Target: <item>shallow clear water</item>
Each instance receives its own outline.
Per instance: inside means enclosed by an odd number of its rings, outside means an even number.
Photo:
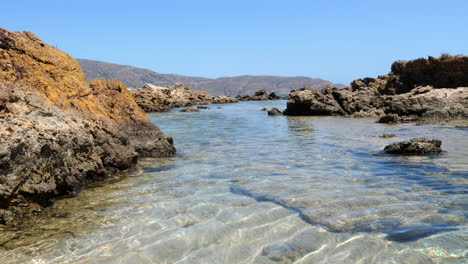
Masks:
[[[266,107],[285,108],[285,100],[222,105],[223,109],[207,109],[197,113],[180,113],[175,110],[168,113],[150,114],[150,118],[167,134],[174,137],[178,153],[176,157],[165,159],[143,159],[136,168],[86,190],[77,197],[57,201],[49,211],[49,216],[30,220],[16,230],[0,230],[0,263],[467,263],[468,223],[467,197],[468,189],[468,129],[441,125],[423,125],[409,124],[391,125],[377,124],[373,120],[326,117],[271,117],[259,109]],[[385,145],[415,137],[441,138],[445,152],[441,155],[404,157],[389,155],[381,152]],[[395,133],[396,138],[380,138],[375,136],[385,133]]]

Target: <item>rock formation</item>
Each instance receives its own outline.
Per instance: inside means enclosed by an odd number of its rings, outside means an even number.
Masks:
[[[139,156],[152,157],[161,157],[173,155],[175,151],[172,140],[164,135],[155,125],[150,122],[135,102],[131,94],[123,84],[114,80],[97,79],[88,84],[84,75],[77,61],[67,54],[45,43],[31,32],[11,32],[0,28],[0,125],[0,202],[0,208],[20,213],[22,208],[48,206],[56,196],[75,193],[89,181],[105,178],[120,170],[128,168],[134,164]]]
[[[286,99],[279,96],[274,92],[271,92],[269,95],[265,89],[261,89],[263,90],[256,91],[254,95],[253,96],[245,95],[240,95],[236,97],[239,101],[258,101],[269,100],[273,100]]]
[[[186,86],[178,84],[168,87],[161,87],[150,84],[145,84],[141,89],[132,89],[131,91],[138,105],[146,112],[163,112],[174,108],[192,106],[192,105],[209,104],[213,102],[214,96],[211,95],[204,91],[196,90],[191,90]]]
[[[238,103],[239,101],[239,100],[233,97],[227,96],[220,96],[213,99],[213,101],[214,104],[219,104],[234,103]]]
[[[278,109],[276,108],[272,108],[269,110],[267,110],[267,114],[271,116],[280,115],[283,113]]]
[[[388,145],[384,149],[385,152],[393,154],[433,154],[442,152],[441,145],[441,140],[432,140],[424,138],[415,138],[408,141],[399,142]]]
[[[445,55],[438,58],[432,57],[410,61],[398,61],[393,64],[391,73],[377,78],[366,78],[353,81],[349,87],[343,88],[326,87],[320,91],[309,89],[292,90],[291,95],[285,114],[290,115],[348,115],[358,117],[379,117],[394,114],[406,120],[417,118],[468,118],[468,56],[449,56]],[[382,119],[390,121],[400,119],[392,117]]]

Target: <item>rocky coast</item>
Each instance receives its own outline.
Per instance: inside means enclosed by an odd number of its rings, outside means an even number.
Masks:
[[[0,222],[5,222],[13,216],[39,212],[52,203],[55,197],[76,193],[89,182],[109,177],[118,171],[129,168],[136,163],[138,157],[167,157],[175,154],[172,138],[166,136],[154,124],[149,121],[144,112],[137,104],[128,90],[120,81],[97,79],[88,83],[77,61],[67,54],[44,42],[31,32],[13,32],[0,28],[0,128]]]
[[[468,57],[461,55],[454,56],[448,55],[437,57],[421,58],[409,61],[397,61],[393,63],[389,74],[380,76],[376,78],[367,78],[354,80],[349,86],[344,88],[326,87],[320,91],[311,89],[292,90],[284,115],[327,115],[361,117],[381,118],[384,123],[386,119],[392,122],[439,119],[468,119]]]

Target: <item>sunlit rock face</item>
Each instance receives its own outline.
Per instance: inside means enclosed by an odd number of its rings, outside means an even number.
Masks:
[[[387,114],[396,114],[400,116],[411,116],[417,118],[468,118],[468,57],[460,55],[455,56],[443,55],[439,58],[431,57],[427,59],[423,58],[409,61],[397,61],[393,63],[391,72],[387,75],[383,75],[376,78],[367,78],[354,80],[347,88],[326,87],[319,92],[308,89],[294,90],[290,93],[291,98],[285,113],[289,115],[348,115],[358,117],[381,117]]]
[[[107,177],[119,170],[128,168],[134,164],[138,156],[158,157],[169,156],[175,153],[171,138],[166,137],[160,130],[147,119],[144,112],[135,102],[131,94],[123,84],[115,80],[97,79],[88,84],[79,64],[70,55],[45,43],[31,32],[13,32],[0,28],[0,128],[0,207],[13,209],[18,205],[31,204],[48,205],[55,196],[76,192],[88,181]]]

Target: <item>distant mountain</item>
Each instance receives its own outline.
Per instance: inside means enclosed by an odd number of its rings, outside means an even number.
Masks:
[[[191,89],[204,90],[215,96],[224,95],[235,96],[243,94],[247,94],[251,95],[256,91],[264,88],[268,92],[275,92],[278,94],[288,94],[291,89],[301,88],[305,86],[320,89],[326,85],[331,85],[343,87],[343,84],[334,84],[328,81],[322,79],[306,77],[292,77],[270,76],[266,75],[256,76],[247,75],[234,77],[224,77],[213,79],[209,78],[184,76],[175,74],[162,74],[146,69],[91,60],[79,59],[78,60],[88,80],[96,78],[117,79],[123,82],[129,88],[141,88],[145,83],[149,83],[160,86],[168,86],[178,82],[189,86]]]

